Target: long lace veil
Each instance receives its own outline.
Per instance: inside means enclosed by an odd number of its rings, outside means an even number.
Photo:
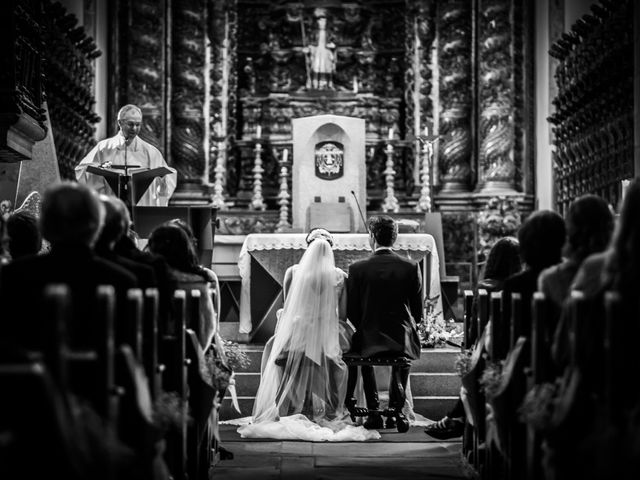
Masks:
[[[295,272],[273,340],[270,352],[264,352],[268,356],[263,362],[264,367],[253,410],[253,423],[276,420],[283,416],[301,413],[314,420],[332,420],[342,415],[346,383],[346,367],[342,360],[338,336],[338,301],[336,293],[336,272],[332,248],[326,240],[319,238],[310,243]]]

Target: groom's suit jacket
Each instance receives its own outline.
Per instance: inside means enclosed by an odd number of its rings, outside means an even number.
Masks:
[[[383,249],[376,252],[367,259],[356,262],[350,266],[347,283],[347,316],[357,329],[353,339],[352,351],[366,357],[381,354],[397,354],[415,359],[420,357],[420,342],[416,325],[422,321],[422,282],[418,264],[408,259],[401,257],[389,250]]]

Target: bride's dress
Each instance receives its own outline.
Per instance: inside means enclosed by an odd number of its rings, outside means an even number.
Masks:
[[[340,307],[344,294],[345,273],[335,266],[332,248],[326,240],[316,239],[309,245],[298,266],[293,268],[289,292],[285,287],[285,303],[274,334],[265,347],[262,360],[261,379],[254,405],[251,423],[240,427],[238,431],[243,438],[266,438],[314,441],[361,441],[380,438],[379,432],[352,424],[344,405],[347,369],[341,357],[344,350],[348,349],[350,341],[349,331]]]

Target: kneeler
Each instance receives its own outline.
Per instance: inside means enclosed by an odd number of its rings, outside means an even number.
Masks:
[[[367,357],[347,353],[342,357],[349,370],[348,386],[346,398],[348,399],[353,397],[356,380],[353,375],[357,375],[357,366],[387,366],[391,367],[398,366],[411,366],[411,359],[401,356],[389,356]],[[369,415],[369,413],[377,412],[386,418],[395,416],[395,409],[388,408],[383,410],[369,410],[368,408],[358,407],[354,405],[349,410],[353,421],[355,421],[355,417],[363,417]],[[398,372],[389,379],[399,391],[404,390],[399,372]],[[400,433],[404,432],[401,422],[398,422],[397,428]],[[392,386],[390,384],[390,392]]]

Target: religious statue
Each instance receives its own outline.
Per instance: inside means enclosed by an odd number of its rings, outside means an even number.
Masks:
[[[326,10],[322,8],[317,8],[314,13],[318,23],[318,29],[316,33],[317,40],[317,44],[305,47],[304,51],[307,56],[307,88],[320,90],[327,89],[334,89],[333,78],[335,71],[336,60],[335,53],[335,44],[332,42],[327,42],[327,32],[326,28],[327,18]]]

